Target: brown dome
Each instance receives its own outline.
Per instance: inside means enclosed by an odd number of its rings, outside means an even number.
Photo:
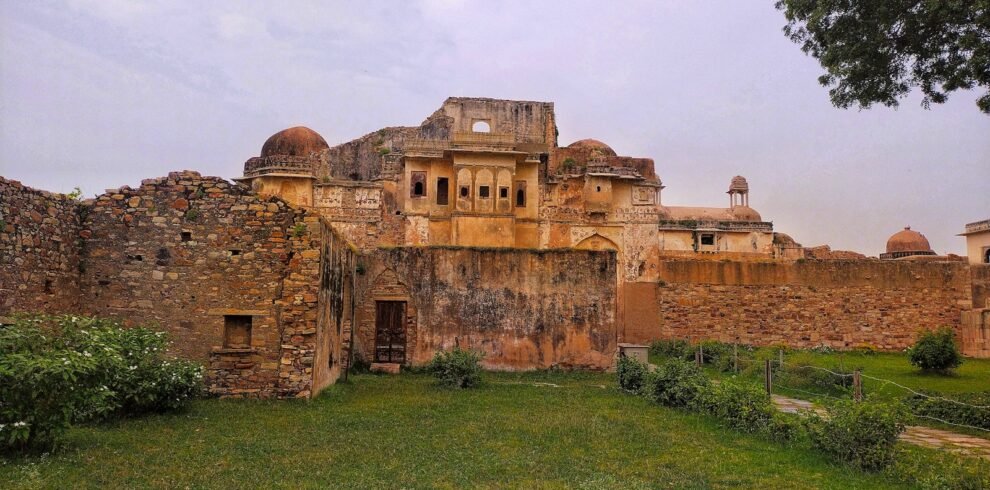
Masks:
[[[616,152],[606,144],[600,141],[593,139],[582,139],[571,144],[566,148],[579,149],[586,149],[591,150],[592,153],[597,153],[601,156],[617,156]]]
[[[313,153],[329,148],[325,140],[316,132],[303,126],[297,126],[278,132],[267,139],[262,148],[261,153],[262,158],[273,156],[307,156]]]
[[[918,232],[911,230],[909,226],[891,236],[887,241],[886,250],[887,254],[902,252],[932,252],[929,242],[924,235]]]
[[[756,210],[747,206],[735,206],[731,209],[731,213],[735,219],[742,221],[762,222],[762,217]]]

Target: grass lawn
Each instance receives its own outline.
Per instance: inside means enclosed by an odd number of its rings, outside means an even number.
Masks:
[[[0,488],[154,487],[158,488],[249,487],[368,488],[805,488],[889,488],[897,485],[879,476],[829,462],[824,456],[801,445],[786,446],[721,428],[712,418],[663,408],[616,390],[613,375],[581,373],[486,373],[482,388],[457,392],[440,389],[426,375],[354,376],[351,383],[335,385],[314,401],[274,401],[202,400],[182,414],[154,416],[70,430],[64,449],[53,456],[0,460]],[[535,386],[533,382],[552,382],[561,387]]]

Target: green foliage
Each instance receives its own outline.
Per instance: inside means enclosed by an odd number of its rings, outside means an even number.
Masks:
[[[480,363],[482,356],[478,353],[455,347],[452,351],[438,351],[427,366],[427,371],[431,373],[442,386],[453,388],[468,388],[476,386],[481,383],[481,370]]]
[[[857,403],[843,400],[837,402],[828,408],[828,416],[824,417],[811,412],[804,422],[813,446],[841,461],[846,462],[866,470],[878,470],[887,467],[894,459],[894,446],[898,437],[905,428],[904,423],[907,414],[903,405],[878,402],[865,402]]]
[[[915,344],[909,350],[908,355],[911,364],[926,371],[946,373],[962,364],[963,360],[954,340],[954,334],[951,328],[945,327],[935,331],[926,331],[921,334]]]
[[[800,387],[818,392],[823,390],[839,396],[850,394],[853,386],[853,371],[859,367],[851,368],[845,366],[841,361],[833,358],[823,359],[810,351],[798,351],[787,354],[784,366],[776,371],[777,382],[788,387]]]
[[[990,430],[990,408],[980,408],[990,406],[990,391],[983,392],[959,394],[948,397],[938,394],[926,393],[931,396],[925,396],[913,394],[905,398],[905,404],[915,416],[929,417],[950,423],[959,424]]]
[[[852,2],[841,0],[778,0],[775,5],[786,17],[785,35],[800,46],[804,52],[818,59],[826,72],[818,81],[828,88],[833,105],[842,109],[856,105],[865,109],[876,103],[893,107],[916,86],[923,92],[922,105],[927,108],[932,103],[944,103],[949,93],[959,89],[988,88],[988,92],[977,99],[977,106],[982,112],[990,114],[990,53],[990,10],[985,1],[931,2]]]
[[[944,490],[984,490],[990,488],[990,461],[979,458],[968,458],[940,450],[923,450],[919,448],[902,448],[896,451],[893,464],[885,469],[885,476],[911,484],[923,489]]]
[[[391,149],[386,147],[381,147],[377,150],[382,157],[391,153]]]
[[[180,408],[186,401],[202,392],[202,368],[196,364],[168,359],[163,355],[168,343],[164,334],[141,328],[125,328],[109,320],[72,316],[17,318],[14,324],[0,329],[0,449],[49,449],[55,445],[60,435],[74,422],[103,418],[109,415],[128,415],[153,411],[168,411]]]
[[[659,339],[653,341],[650,345],[649,355],[666,358],[675,358],[686,359],[694,355],[688,340],[679,339]]]
[[[199,218],[200,214],[198,210],[194,209],[190,209],[185,213],[184,218],[186,221],[195,221]]]
[[[308,230],[307,226],[303,223],[296,223],[292,230],[292,236],[298,238],[303,237]]]
[[[4,232],[6,228],[6,221],[2,219],[0,219],[0,232]]]
[[[710,388],[710,381],[701,369],[695,364],[679,359],[671,359],[658,367],[655,371],[647,373],[642,382],[641,390],[642,394],[652,401],[666,406],[679,407],[692,407],[702,394]]]
[[[562,165],[565,170],[569,171],[574,169],[577,165],[577,163],[575,159],[571,157],[568,157],[563,160]]]
[[[616,369],[618,384],[624,390],[635,392],[639,391],[643,385],[643,381],[648,371],[647,365],[630,356],[620,355],[616,364]]]
[[[79,186],[75,187],[74,187],[73,191],[70,192],[66,194],[66,197],[73,200],[80,200],[82,196],[82,192]]]
[[[778,440],[788,440],[793,437],[797,426],[791,419],[780,414],[774,406],[770,397],[763,389],[751,384],[743,384],[727,380],[712,385],[699,400],[699,404],[704,410],[727,423],[731,427],[748,433],[762,433]]]

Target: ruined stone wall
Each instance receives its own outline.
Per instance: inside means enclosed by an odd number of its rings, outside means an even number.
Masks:
[[[83,269],[81,280],[82,311],[95,315],[117,318],[126,323],[155,325],[171,334],[174,354],[208,364],[208,382],[213,393],[224,396],[291,396],[308,391],[312,381],[312,360],[316,349],[315,330],[319,284],[320,238],[319,217],[294,209],[278,198],[261,198],[242,186],[214,177],[202,177],[196,172],[172,172],[168,177],[144,180],[138,189],[125,187],[98,197],[84,222]],[[227,316],[250,317],[249,343],[232,345],[225,336]]]
[[[970,266],[972,286],[973,308],[990,308],[990,264],[974,264]]]
[[[338,379],[347,363],[345,357],[345,328],[349,331],[354,305],[354,293],[357,289],[357,267],[359,258],[356,247],[350,243],[326,221],[321,219],[319,223],[321,240],[319,262],[320,271],[319,276],[316,349],[314,363],[312,391],[314,395],[331,383]]]
[[[62,195],[31,189],[17,182],[0,177],[0,316],[15,312],[42,312],[55,313],[76,311],[78,307],[79,248],[80,232],[79,224],[80,202]]]
[[[617,268],[615,252],[589,251],[548,251],[431,247],[382,249],[367,258],[367,286],[361,291],[355,345],[356,355],[372,360],[375,328],[375,301],[380,300],[406,300],[407,360],[413,364],[424,364],[439,350],[459,346],[485,352],[484,366],[494,369],[531,369],[555,366],[603,369],[611,365],[616,339]]]
[[[970,271],[964,264],[952,262],[922,263],[876,261],[843,261],[751,262],[666,260],[659,263],[659,310],[661,318],[658,337],[671,338],[712,339],[759,345],[782,344],[805,348],[824,344],[839,349],[868,345],[887,350],[904,349],[912,344],[919,330],[948,326],[959,329],[961,312],[971,307]]]

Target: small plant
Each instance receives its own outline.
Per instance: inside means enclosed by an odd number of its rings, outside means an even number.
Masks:
[[[1,232],[5,231],[6,227],[6,221],[2,219],[0,219],[0,232]]]
[[[199,187],[194,194],[195,199],[200,199],[205,198],[206,194],[203,188]]]
[[[781,416],[765,391],[754,385],[725,381],[716,385],[712,385],[700,399],[699,403],[704,410],[722,420],[731,427],[745,432],[763,433],[780,440],[790,439],[793,435],[795,426]]]
[[[880,470],[893,463],[895,443],[905,427],[903,422],[907,415],[903,405],[877,402],[868,402],[856,403],[842,400],[829,407],[827,418],[813,412],[804,420],[812,445],[839,460],[866,470]]]
[[[915,344],[908,350],[909,360],[911,364],[925,371],[943,373],[947,373],[960,365],[964,361],[955,343],[954,334],[951,328],[945,327],[935,331],[926,331],[922,332]]]
[[[386,147],[381,147],[377,150],[379,154],[379,155],[383,156],[387,155],[391,153],[391,149]]]
[[[687,358],[693,355],[688,341],[681,339],[660,339],[653,341],[650,345],[650,355],[667,358]]]
[[[482,358],[481,354],[456,347],[452,351],[438,351],[427,366],[427,371],[431,373],[443,387],[463,389],[477,386],[481,381],[481,371],[480,362]]]
[[[648,370],[646,365],[631,357],[624,355],[620,355],[617,360],[616,365],[616,373],[619,386],[624,390],[632,392],[638,392],[642,386]]]
[[[198,210],[194,209],[190,209],[185,213],[184,218],[186,221],[195,221],[199,218],[200,214]]]
[[[644,395],[652,401],[666,406],[679,407],[692,406],[710,385],[710,381],[701,369],[694,364],[678,359],[671,359],[660,366],[656,371],[648,373],[645,378],[641,390]]]
[[[304,223],[296,223],[292,230],[292,236],[298,238],[303,237],[306,233],[308,229]]]
[[[70,192],[66,194],[66,197],[73,200],[80,200],[82,196],[82,192],[79,186],[75,187],[74,187],[73,191]]]
[[[572,170],[576,167],[577,163],[574,158],[568,157],[563,160],[562,165],[564,169],[568,171]]]

